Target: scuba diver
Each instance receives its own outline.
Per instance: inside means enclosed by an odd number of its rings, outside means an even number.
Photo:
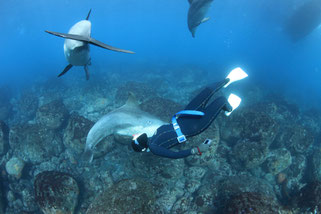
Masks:
[[[187,157],[191,155],[200,155],[209,149],[211,141],[210,139],[206,139],[202,144],[194,148],[177,151],[169,150],[173,147],[182,143],[186,142],[188,137],[191,137],[199,134],[208,128],[222,110],[225,111],[225,115],[228,116],[239,106],[241,99],[232,93],[227,100],[223,95],[217,98],[209,104],[208,103],[213,95],[222,88],[226,88],[231,83],[242,79],[248,76],[241,68],[234,68],[223,81],[217,82],[208,86],[204,89],[186,106],[184,110],[177,113],[173,116],[170,124],[165,124],[158,128],[152,137],[148,138],[146,133],[139,134],[134,136],[131,143],[133,150],[137,152],[147,151],[159,156],[175,159]]]

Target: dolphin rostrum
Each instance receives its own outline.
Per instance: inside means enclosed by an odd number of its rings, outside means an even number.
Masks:
[[[93,158],[93,151],[96,145],[106,137],[113,134],[125,135],[126,136],[131,136],[138,133],[146,133],[148,137],[151,137],[157,129],[165,123],[159,119],[140,109],[136,100],[134,96],[130,93],[126,104],[110,112],[97,121],[94,125],[90,130],[87,136],[85,150],[82,160],[91,162]]]
[[[209,20],[210,19],[209,17],[205,17],[210,7],[213,0],[188,0],[190,4],[190,6],[188,12],[188,26],[189,30],[192,34],[192,35],[195,39],[195,33],[197,28],[200,24],[205,22]]]
[[[86,20],[82,20],[78,22],[70,28],[68,34],[55,32],[46,30],[47,33],[60,37],[65,38],[64,47],[64,53],[66,58],[69,63],[65,68],[58,76],[59,77],[63,75],[73,66],[83,66],[86,74],[86,78],[88,81],[89,77],[88,67],[91,63],[91,60],[89,52],[89,44],[90,44],[106,49],[119,52],[130,53],[134,53],[134,52],[113,47],[103,43],[91,37],[91,22],[88,20],[91,12],[91,8],[88,14]]]

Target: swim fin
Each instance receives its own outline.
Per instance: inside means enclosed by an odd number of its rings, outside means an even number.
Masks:
[[[72,34],[68,34],[56,32],[46,30],[45,32],[46,32],[53,35],[67,39],[71,39],[80,41],[85,42],[87,42],[93,45],[106,49],[119,52],[128,53],[133,54],[134,52],[127,50],[121,49],[114,47],[111,46],[103,43],[97,40],[90,37],[86,37],[79,35]]]
[[[70,64],[65,67],[65,69],[57,76],[59,77],[63,75],[72,68],[73,65]]]
[[[241,102],[241,98],[234,94],[230,94],[229,98],[228,96],[228,101],[232,108],[233,109],[229,112],[228,113],[226,110],[225,115],[228,116],[239,106]]]

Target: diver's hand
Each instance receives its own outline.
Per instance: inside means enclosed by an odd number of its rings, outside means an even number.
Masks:
[[[202,153],[207,152],[205,151],[209,150],[211,144],[211,140],[210,139],[206,139],[203,143],[199,145],[199,146],[192,149],[191,153],[194,154],[202,155]]]

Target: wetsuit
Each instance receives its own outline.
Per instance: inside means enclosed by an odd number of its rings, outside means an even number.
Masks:
[[[210,85],[201,91],[185,108],[185,110],[195,110],[203,112],[206,115],[202,116],[191,115],[181,116],[178,117],[177,122],[186,138],[199,134],[209,127],[210,125],[218,115],[222,109],[227,111],[231,111],[232,109],[226,98],[222,96],[217,98],[211,103],[208,106],[207,104],[211,97],[229,81],[229,78],[224,80]],[[153,136],[148,139],[148,146],[151,152],[156,155],[174,159],[187,157],[192,154],[190,149],[178,151],[173,151],[169,149],[179,144],[176,131],[174,129],[172,124],[168,124],[162,126],[158,128]]]

